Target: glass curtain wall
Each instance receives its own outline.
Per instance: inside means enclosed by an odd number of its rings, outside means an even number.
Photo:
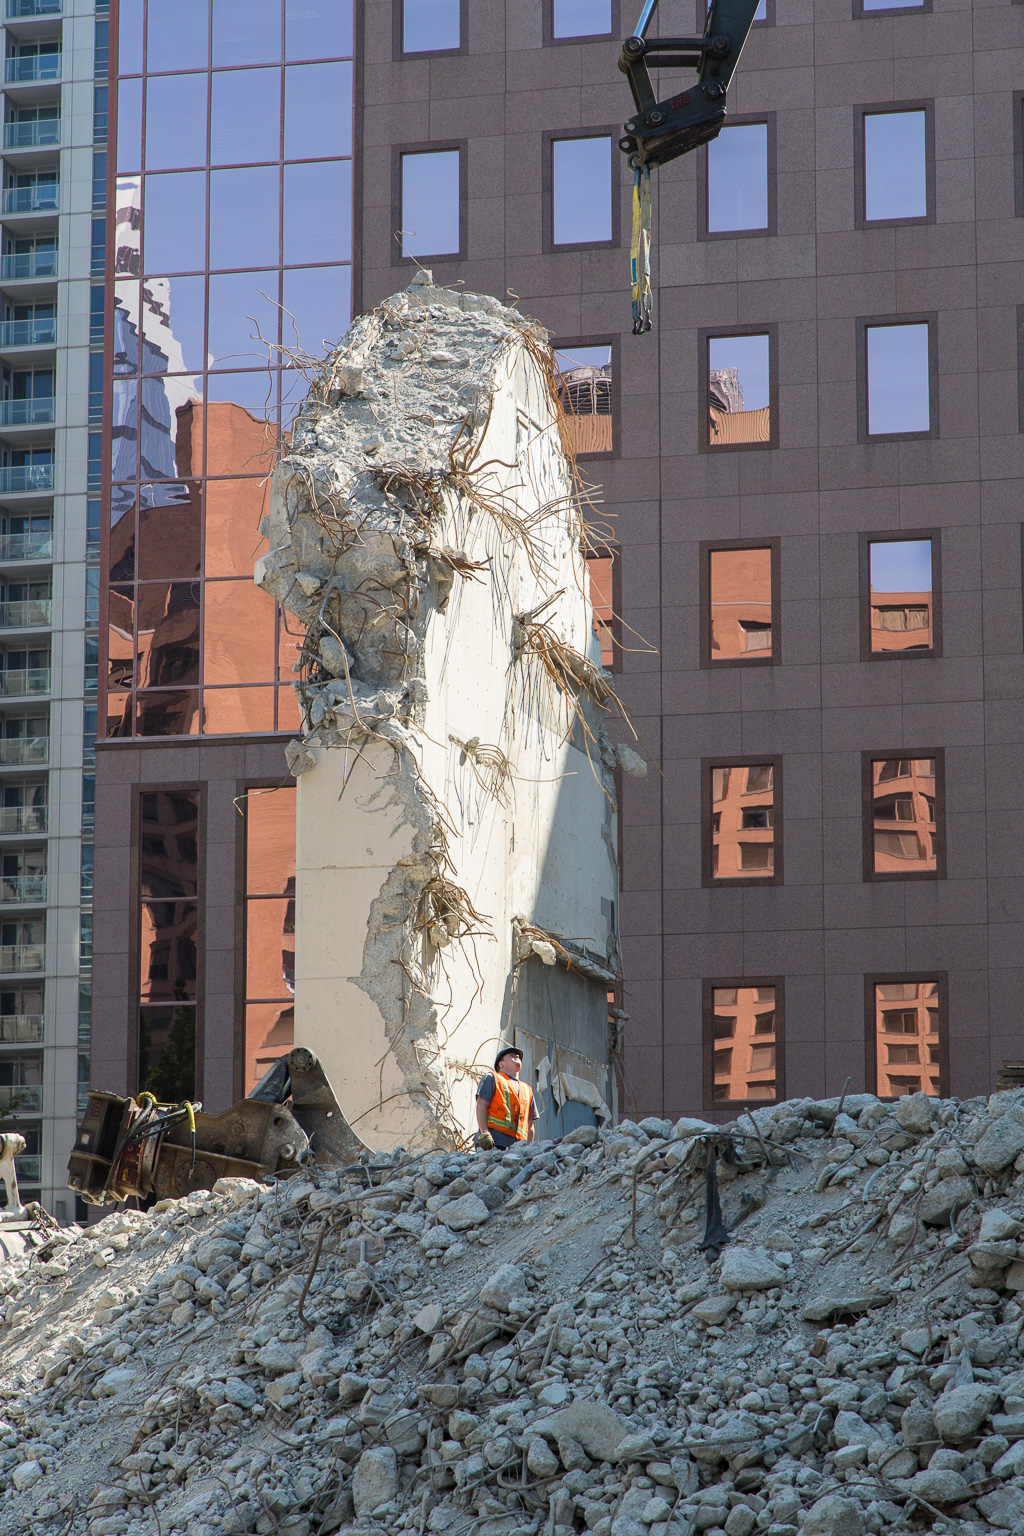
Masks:
[[[266,507],[266,476],[289,442],[291,420],[308,387],[300,363],[340,339],[350,319],[351,229],[352,12],[350,0],[122,0],[119,7],[113,260],[113,333],[107,356],[109,530],[105,731],[108,736],[230,735],[295,730],[299,719],[291,683],[298,642],[271,600],[252,586],[252,562],[265,546],[258,529]]]

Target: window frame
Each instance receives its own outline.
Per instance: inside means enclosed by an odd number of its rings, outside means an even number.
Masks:
[[[242,817],[237,819],[234,849],[234,930],[236,937],[234,960],[233,1021],[233,1075],[235,1100],[245,1097],[246,1041],[247,985],[248,868],[247,861],[248,797],[251,793],[285,787],[279,778],[251,777],[236,780],[234,804],[244,801],[245,810]]]
[[[1016,312],[1017,326],[1017,372],[1018,394],[1018,431],[1024,434],[1024,303],[1017,306]],[[1024,185],[1020,185],[1020,195],[1024,201]],[[1022,93],[1022,113],[1024,113],[1024,93]],[[1022,162],[1022,174],[1024,174],[1024,162]],[[1024,214],[1024,208],[1018,211]],[[1024,5],[1024,0],[1019,1]]]
[[[767,322],[760,324],[698,328],[698,452],[719,456],[734,452],[767,451],[779,448],[779,395],[778,322]],[[768,441],[714,446],[710,440],[710,380],[709,341],[716,339],[761,335],[769,337],[769,415],[770,431]]]
[[[941,529],[935,528],[890,530],[859,534],[860,660],[868,662],[899,660],[924,660],[942,658]],[[932,647],[925,651],[874,651],[871,646],[870,548],[875,543],[899,543],[925,539],[931,541],[932,591]]]
[[[950,1095],[949,1076],[949,1046],[948,971],[938,969],[926,971],[872,973],[864,976],[865,1020],[865,1064],[867,1092],[877,1093],[878,1069],[876,1041],[875,992],[876,985],[936,982],[938,987],[939,1043],[939,1098],[946,1098]],[[899,1099],[884,1099],[888,1103],[897,1103]]]
[[[908,6],[897,6],[876,10],[864,10],[862,0],[852,0],[852,19],[856,21],[863,19],[870,20],[876,17],[886,18],[896,16],[912,16],[924,14],[931,14],[933,10],[933,0],[923,0],[923,4]],[[1024,0],[1013,0],[1013,3],[1024,3]]]
[[[543,18],[542,47],[555,47],[597,41],[606,42],[609,38],[618,39],[621,32],[620,0],[610,0],[611,18],[611,29],[607,32],[581,34],[576,36],[555,38],[554,33],[554,0],[543,0],[542,14]],[[463,5],[468,4],[468,0],[462,0]]]
[[[618,249],[621,244],[621,179],[615,176],[619,127],[594,126],[575,129],[544,130],[542,134],[542,253],[546,255]],[[553,159],[553,146],[555,142],[584,140],[607,138],[611,144],[610,179],[611,237],[607,240],[561,243],[555,243],[553,238],[554,218],[553,194],[554,188]]]
[[[469,139],[449,139],[440,141],[392,145],[392,231],[396,232],[403,227],[402,210],[402,164],[403,156],[456,151],[459,156],[459,250],[454,253],[424,253],[420,255],[406,255],[397,240],[391,239],[391,267],[420,268],[428,264],[465,262],[468,258],[468,163]]]
[[[396,62],[450,58],[468,54],[468,34],[469,0],[459,0],[459,29],[460,43],[458,48],[451,48],[428,50],[419,50],[407,52],[403,49],[404,29],[404,12],[405,0],[393,0],[392,9],[392,61]]]
[[[759,113],[730,114],[722,128],[767,125],[767,228],[729,231],[710,231],[708,203],[710,180],[708,163],[710,144],[696,157],[698,199],[697,218],[697,237],[699,241],[714,241],[756,238],[764,239],[777,235],[777,115],[775,111]]]
[[[891,749],[861,751],[862,784],[862,832],[863,882],[885,883],[946,880],[946,805],[944,749],[940,747],[901,747]],[[935,870],[877,871],[874,867],[874,808],[872,766],[874,762],[901,758],[916,759],[932,758],[935,763],[935,814],[936,866]]]
[[[749,1109],[770,1107],[786,1101],[785,1002],[785,979],[781,976],[756,976],[730,977],[705,977],[702,982],[702,1044],[704,1113],[727,1113],[731,1119],[736,1108]],[[776,1094],[775,1099],[715,1100],[713,1096],[714,1078],[714,993],[716,989],[730,987],[769,987],[775,988],[775,1006]]]
[[[935,224],[936,216],[935,110],[933,99],[920,99],[911,101],[859,104],[854,106],[854,227],[859,230]],[[865,118],[869,116],[882,116],[922,111],[925,119],[925,168],[926,214],[902,218],[870,219],[866,218],[866,189]]]
[[[608,333],[594,336],[551,339],[550,345],[555,353],[578,347],[608,346],[611,350],[612,386],[612,448],[608,451],[575,454],[577,461],[583,462],[596,461],[601,462],[619,458],[621,454],[621,400],[620,369],[621,335]]]
[[[612,663],[606,670],[612,673],[621,673],[623,662],[623,624],[621,616],[622,546],[612,541],[601,541],[587,544],[583,557],[585,565],[592,559],[610,559],[612,563],[612,617],[608,626],[612,641]]]
[[[938,311],[909,314],[858,317],[855,322],[857,347],[857,376],[858,444],[869,445],[921,441],[938,438],[940,434],[938,389],[939,380],[938,359]],[[928,329],[929,428],[925,430],[891,433],[868,433],[867,330],[876,327],[886,328],[925,324]]]
[[[784,884],[783,832],[784,828],[783,793],[783,758],[781,754],[765,753],[751,755],[702,757],[701,765],[701,888],[718,890],[751,887],[765,888]],[[713,874],[712,849],[712,771],[716,768],[768,766],[773,768],[773,841],[773,865],[771,876],[741,875],[734,878],[723,878]],[[719,982],[718,985],[731,985],[731,982]]]
[[[781,664],[781,539],[777,535],[770,538],[702,541],[700,545],[700,665],[702,669],[744,668],[773,666]],[[769,656],[714,657],[711,647],[711,555],[718,551],[766,549],[770,550],[772,648]]]

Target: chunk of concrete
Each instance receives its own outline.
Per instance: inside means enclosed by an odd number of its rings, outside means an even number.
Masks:
[[[570,1438],[578,1442],[594,1461],[609,1461],[629,1431],[629,1427],[621,1417],[605,1404],[591,1400],[577,1399],[566,1407],[535,1422],[532,1431],[555,1441],[564,1438]]]
[[[943,1440],[955,1444],[966,1440],[975,1434],[993,1406],[996,1395],[995,1390],[979,1383],[970,1383],[959,1386],[948,1388],[937,1398],[932,1410],[932,1414],[937,1431]]]
[[[931,1134],[937,1118],[937,1107],[934,1101],[922,1092],[902,1096],[895,1106],[895,1117],[901,1128],[910,1133],[922,1136]]]
[[[461,1196],[443,1206],[438,1213],[439,1218],[450,1230],[460,1232],[484,1224],[489,1218],[490,1212],[486,1204],[475,1194],[470,1193]]]
[[[813,1505],[802,1528],[802,1536],[863,1536],[864,1526],[859,1506],[852,1500],[831,1493],[819,1500]]]
[[[919,1215],[922,1222],[932,1226],[944,1226],[976,1197],[977,1192],[973,1181],[963,1177],[949,1177],[941,1180],[930,1190],[925,1193],[920,1202]]]
[[[722,1263],[721,1282],[727,1289],[736,1291],[753,1290],[758,1291],[784,1286],[786,1282],[785,1273],[769,1257],[763,1250],[738,1247],[726,1249]]]
[[[505,1264],[486,1281],[479,1292],[480,1299],[484,1304],[504,1313],[509,1312],[512,1302],[525,1294],[527,1289],[524,1273],[517,1265]]]
[[[355,1511],[358,1516],[369,1515],[376,1509],[394,1499],[398,1491],[397,1453],[390,1447],[377,1446],[365,1450],[361,1455],[353,1477],[352,1492]]]
[[[1011,1164],[1024,1148],[1024,1124],[1011,1112],[1001,1116],[988,1127],[975,1144],[971,1155],[973,1163],[989,1175],[998,1174]]]

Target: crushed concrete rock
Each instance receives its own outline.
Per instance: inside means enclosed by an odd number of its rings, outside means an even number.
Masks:
[[[0,1268],[0,1535],[109,1536],[393,1536],[573,1536],[849,1536],[922,1530],[970,1535],[1024,1531],[1024,1309],[1006,1280],[1024,1260],[1024,1154],[991,1172],[1024,1123],[1024,1093],[1006,1092],[987,1100],[933,1102],[931,1115],[901,1113],[871,1097],[783,1104],[717,1129],[723,1217],[732,1237],[715,1263],[701,1252],[705,1195],[700,1122],[629,1122],[503,1153],[390,1153],[353,1168],[313,1170],[264,1186],[237,1179],[145,1213],[119,1210],[85,1232],[69,1229]],[[954,1179],[972,1191],[940,1228],[919,1220],[927,1196]],[[468,1225],[445,1217],[472,1198],[487,1215]],[[909,1240],[888,1235],[898,1214],[914,1225]]]

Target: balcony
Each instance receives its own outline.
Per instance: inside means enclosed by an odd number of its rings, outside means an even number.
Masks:
[[[0,766],[20,766],[28,764],[44,764],[48,762],[49,754],[49,737],[11,737],[0,739]],[[8,692],[5,687],[0,692]]]
[[[14,974],[42,972],[45,967],[45,944],[18,944],[16,945],[0,945],[0,974]]]
[[[10,669],[0,673],[0,694],[7,697],[13,697],[47,695],[50,691],[51,681],[50,667],[44,668]]]
[[[0,279],[5,281],[26,280],[38,278],[52,278],[57,276],[57,256],[56,249],[42,249],[37,251],[18,253],[11,253],[0,256]]]
[[[0,628],[21,628],[47,626],[51,624],[52,610],[52,598],[0,602]]]
[[[25,121],[8,121],[4,123],[3,143],[5,149],[10,149],[59,146],[61,137],[61,122],[59,117]]]
[[[0,876],[0,904],[46,903],[46,874],[42,873],[20,875]]]
[[[59,207],[59,184],[55,182],[46,182],[36,185],[7,187],[3,188],[3,211],[5,215],[39,212],[56,212]]]
[[[16,347],[39,346],[52,346],[56,344],[56,319],[53,315],[26,319],[19,319],[0,322],[0,348],[6,349]]]
[[[42,1175],[42,1156],[37,1154],[22,1154],[15,1157],[15,1166],[19,1183],[24,1186],[41,1183]]]
[[[35,559],[51,559],[53,550],[52,531],[36,531],[0,536],[0,562],[20,561]]]
[[[28,83],[59,80],[62,72],[62,57],[60,52],[50,53],[8,56],[4,62],[4,79],[6,84]]]
[[[62,0],[6,0],[6,19],[11,20],[58,16],[62,14]]]
[[[52,491],[54,484],[54,464],[10,465],[0,466],[0,492],[9,494],[32,491]]]
[[[6,806],[0,808],[0,834],[44,834],[47,830],[47,806],[27,807]]]
[[[43,1085],[0,1085],[0,1110],[6,1110],[16,1113],[41,1113],[43,1100]]]
[[[54,422],[54,399],[41,397],[29,399],[7,399],[0,401],[0,427],[45,424]]]
[[[42,1015],[12,1015],[0,1015],[0,1045],[40,1044],[44,1041],[44,1019]]]

